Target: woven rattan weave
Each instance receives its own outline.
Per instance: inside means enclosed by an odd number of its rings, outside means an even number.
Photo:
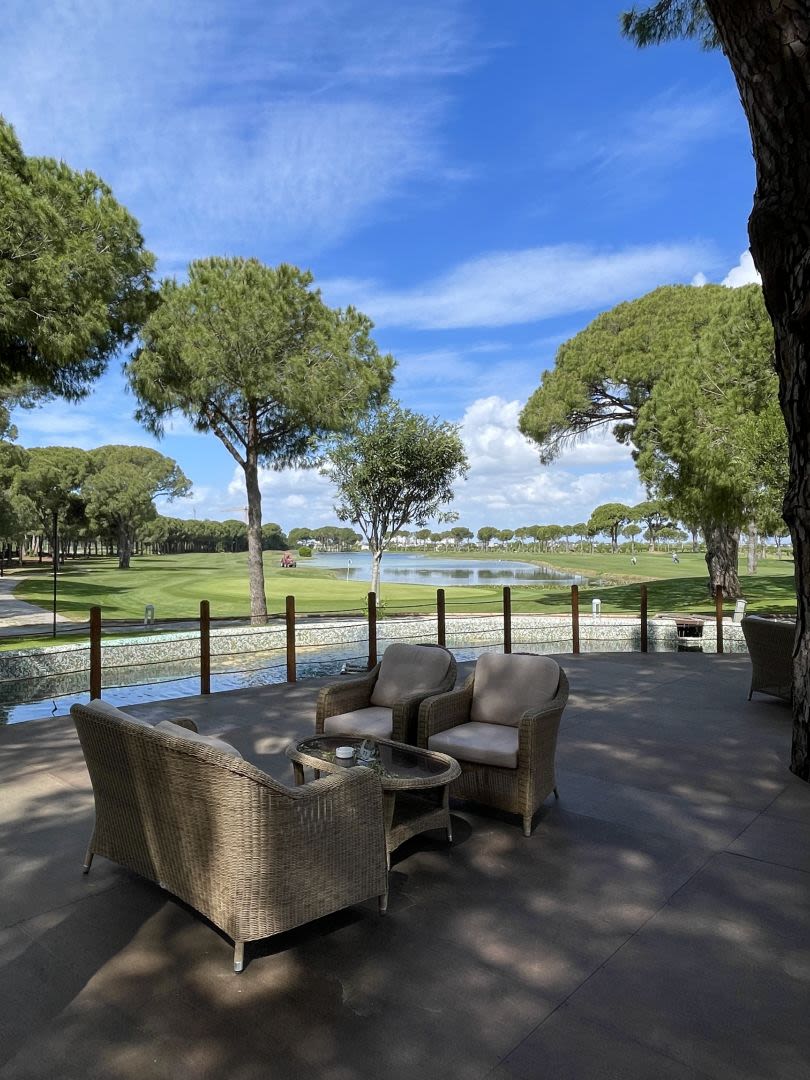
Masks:
[[[382,793],[378,779],[367,770],[352,770],[296,788],[287,788],[244,760],[131,721],[95,714],[90,706],[74,705],[71,710],[94,789],[96,818],[84,870],[98,853],[151,880],[198,910],[235,941],[234,970],[242,970],[244,943],[265,938],[377,895],[384,911],[387,894],[386,855]]]

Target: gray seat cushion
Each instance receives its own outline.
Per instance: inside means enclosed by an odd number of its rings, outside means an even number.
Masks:
[[[379,738],[391,739],[393,723],[392,709],[381,706],[372,706],[367,708],[354,710],[328,717],[324,722],[324,734],[348,734],[367,735]]]
[[[84,707],[89,711],[100,715],[117,719],[122,719],[139,726],[147,727],[151,729],[154,725],[143,719],[132,715],[111,705],[107,702],[101,699],[93,699]]]
[[[400,700],[410,695],[439,688],[448,674],[451,661],[450,655],[444,648],[392,643],[384,652],[379,673],[370,699],[372,705],[392,707]]]
[[[459,760],[516,769],[518,764],[518,751],[519,733],[518,728],[505,725],[470,722],[445,730],[430,737],[428,744],[430,750],[443,753]]]
[[[521,716],[526,710],[540,708],[554,697],[559,686],[560,674],[559,664],[549,657],[526,654],[508,654],[484,653],[478,658],[475,669],[473,695],[470,718],[474,722],[513,726],[518,724]]]
[[[186,741],[208,746],[221,752],[242,759],[241,753],[228,742],[214,736],[206,736],[175,724],[168,720],[164,720],[155,725],[156,729]]]

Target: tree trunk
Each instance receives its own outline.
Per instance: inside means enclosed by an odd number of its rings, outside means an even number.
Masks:
[[[132,550],[132,539],[130,531],[126,525],[120,525],[118,531],[118,569],[129,569]]]
[[[703,530],[706,543],[706,561],[709,572],[708,589],[713,596],[717,587],[722,587],[724,597],[736,599],[742,595],[738,574],[739,539],[739,529],[731,527],[726,522],[708,521],[703,524]]]
[[[379,601],[380,596],[381,561],[383,554],[382,549],[371,549],[372,558],[371,591],[374,592]]]
[[[793,541],[798,616],[794,658],[792,772],[810,782],[810,412],[807,407],[810,384],[810,68],[810,18],[805,0],[707,0],[707,5],[732,68],[750,128],[758,183],[748,227],[751,250],[762,280],[765,303],[775,330],[775,365],[780,381],[780,402],[788,433],[790,474],[782,511]]]
[[[747,535],[747,573],[750,575],[756,574],[757,570],[758,553],[757,552],[758,534],[755,522],[752,520],[748,522]]]
[[[258,461],[256,451],[249,448],[246,455],[245,472],[248,520],[247,525],[248,559],[248,569],[251,615],[252,622],[261,623],[266,622],[267,610],[263,564],[262,541],[261,531],[262,523],[261,495],[258,476]]]

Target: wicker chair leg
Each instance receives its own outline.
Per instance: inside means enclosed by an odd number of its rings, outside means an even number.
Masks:
[[[238,974],[242,972],[244,967],[244,941],[234,941],[234,972]]]
[[[559,795],[558,788],[554,787],[553,791],[555,798],[555,799],[559,800]]]
[[[523,816],[523,832],[525,837],[531,837],[533,814],[527,814]]]
[[[378,898],[379,912],[381,916],[387,914],[388,902],[388,889],[382,894],[380,894]]]
[[[94,853],[89,846],[84,857],[84,862],[82,868],[82,874],[88,874],[94,857]]]

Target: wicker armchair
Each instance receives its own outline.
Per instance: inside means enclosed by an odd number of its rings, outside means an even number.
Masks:
[[[457,669],[455,658],[447,649],[436,645],[395,643],[388,646],[381,661],[363,677],[324,687],[319,694],[316,711],[316,733],[366,735],[414,745],[416,741],[419,707],[426,698],[450,690],[455,684]]]
[[[796,633],[796,622],[792,619],[778,619],[752,615],[743,617],[741,624],[752,665],[752,675],[748,698],[749,702],[754,691],[778,697],[788,702],[792,701],[793,685],[793,652]]]
[[[558,797],[555,773],[555,753],[559,726],[570,688],[564,671],[550,658],[528,654],[484,654],[478,659],[475,670],[460,690],[430,699],[420,708],[418,745],[450,755],[458,760],[463,773],[451,786],[452,795],[475,800],[522,816],[524,835],[530,836],[534,814],[551,791]]]
[[[95,854],[109,858],[161,886],[200,912],[234,940],[234,971],[243,970],[244,943],[273,935],[377,895],[383,912],[388,898],[382,787],[369,769],[351,769],[296,788],[287,788],[233,753],[184,737],[181,728],[162,730],[96,702],[71,708],[93,786],[96,817],[84,867],[86,873]]]

